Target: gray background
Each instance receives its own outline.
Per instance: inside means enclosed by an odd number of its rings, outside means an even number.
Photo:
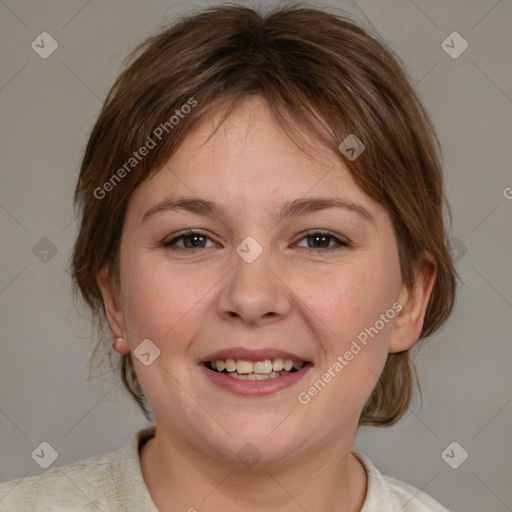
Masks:
[[[119,382],[97,367],[89,380],[87,362],[93,343],[87,318],[73,303],[67,267],[77,227],[72,208],[72,194],[87,136],[99,112],[102,101],[119,72],[122,60],[134,46],[188,8],[206,6],[205,2],[93,0],[9,1],[0,2],[0,32],[2,63],[0,71],[0,106],[2,123],[0,213],[1,234],[0,309],[2,328],[0,367],[0,481],[43,472],[30,455],[43,440],[49,442],[59,454],[52,468],[119,447],[138,429],[148,425]],[[404,61],[416,88],[432,116],[443,146],[447,191],[452,207],[457,266],[463,281],[456,310],[446,325],[417,355],[423,389],[423,405],[416,401],[403,421],[391,429],[361,428],[355,446],[369,455],[383,472],[404,480],[429,493],[454,512],[512,511],[512,343],[512,275],[510,271],[512,194],[512,94],[511,49],[512,2],[508,1],[360,0],[356,6],[338,2],[313,2],[317,6],[354,9],[369,21]],[[30,46],[42,31],[48,31],[60,46],[48,59],[42,59]],[[453,470],[440,455],[455,440],[470,454],[468,460]],[[455,60],[440,45],[455,30],[470,44],[467,50]],[[462,452],[457,448],[449,453],[456,462]]]

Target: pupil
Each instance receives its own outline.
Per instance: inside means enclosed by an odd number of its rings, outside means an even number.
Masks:
[[[313,238],[316,242],[318,239],[322,239],[322,242],[321,240],[320,244],[328,238],[324,235],[312,235]],[[315,246],[319,246],[315,243],[314,241],[315,245]]]
[[[203,238],[203,236],[201,235],[191,235],[193,236],[189,236],[188,239],[192,244],[192,247],[196,247],[198,246],[194,244],[199,241],[199,239]]]

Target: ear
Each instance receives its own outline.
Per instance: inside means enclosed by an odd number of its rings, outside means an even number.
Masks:
[[[418,340],[420,336],[428,303],[433,289],[437,272],[437,268],[435,260],[429,253],[425,253],[417,266],[413,285],[410,290],[404,285],[401,290],[398,302],[403,306],[395,320],[387,352],[392,353],[404,351],[412,347]]]
[[[115,336],[123,336],[126,332],[124,315],[116,293],[112,288],[107,279],[109,270],[107,265],[97,273],[97,283],[100,289],[103,299],[107,320],[112,331]]]

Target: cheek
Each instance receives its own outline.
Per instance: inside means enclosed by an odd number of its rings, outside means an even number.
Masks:
[[[388,343],[396,313],[394,307],[400,287],[400,275],[398,265],[384,266],[379,260],[372,264],[346,267],[342,271],[329,273],[325,278],[324,284],[330,292],[322,294],[318,292],[310,300],[321,306],[316,309],[329,329],[324,342],[325,362],[327,369],[342,355],[345,374],[357,375],[348,367],[361,369],[363,366],[377,373],[387,354]]]
[[[356,335],[356,331],[373,324],[379,317],[389,309],[397,298],[400,287],[400,277],[395,268],[385,268],[377,262],[376,263],[358,266],[352,265],[339,270],[327,273],[322,278],[322,286],[310,286],[308,292],[311,301],[319,305],[318,309],[328,320],[332,330],[341,334]]]
[[[218,280],[218,275],[212,275],[196,266],[191,270],[148,258],[142,255],[138,258],[134,257],[126,264],[122,283],[123,307],[128,332],[132,334],[134,344],[146,338],[150,339],[164,352],[171,348],[175,351],[180,350],[180,340],[189,339],[194,328],[198,323],[197,315],[208,301],[207,291],[213,288]]]
[[[190,344],[198,324],[197,314],[201,308],[198,299],[204,295],[209,287],[201,284],[201,276],[197,273],[193,276],[176,268],[165,264],[150,261],[142,258],[133,258],[125,268],[122,284],[123,308],[132,353],[143,340],[148,339],[159,349],[158,358],[147,367],[134,356],[133,360],[138,380],[147,398],[153,406],[167,403],[162,394],[162,389],[177,402],[182,395],[173,376],[182,381],[187,377],[187,370],[181,362],[190,354]]]
[[[327,334],[322,340],[323,357],[315,376],[303,388],[298,398],[301,404],[311,404],[317,413],[333,419],[330,429],[334,432],[347,417],[357,418],[376,384],[388,354],[388,342],[396,312],[393,306],[397,296],[397,277],[391,268],[386,275],[379,265],[360,267],[355,266],[331,273],[325,280],[332,292],[322,295],[315,287],[316,294],[310,293],[310,306],[329,328],[324,330]],[[319,307],[312,306],[315,302]]]

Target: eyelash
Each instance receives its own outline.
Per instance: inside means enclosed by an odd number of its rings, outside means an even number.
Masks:
[[[350,247],[351,245],[348,241],[339,238],[327,231],[315,230],[311,230],[303,235],[298,241],[299,242],[306,238],[316,236],[322,236],[327,237],[335,241],[339,245],[337,246],[325,248],[302,248],[309,249],[311,253],[316,249],[324,252],[328,252]],[[179,252],[187,252],[196,251],[204,248],[186,248],[175,246],[176,242],[182,239],[190,238],[198,235],[204,238],[211,239],[210,237],[198,231],[187,230],[186,232],[162,244],[165,248]]]

